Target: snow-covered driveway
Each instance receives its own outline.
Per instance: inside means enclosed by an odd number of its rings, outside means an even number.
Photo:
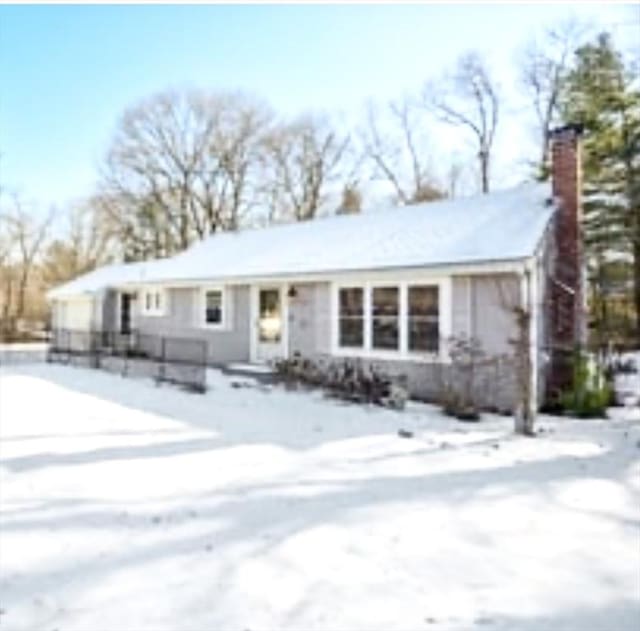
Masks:
[[[491,418],[475,426],[446,419],[430,406],[412,405],[403,413],[339,404],[314,394],[231,386],[230,380],[212,372],[212,389],[204,397],[96,371],[45,364],[0,369],[0,629],[46,631],[195,631],[237,629],[401,629],[622,631],[640,628],[640,419],[603,422],[540,420],[545,432],[535,440],[512,436],[510,419]],[[399,438],[399,427],[415,431],[414,439]]]

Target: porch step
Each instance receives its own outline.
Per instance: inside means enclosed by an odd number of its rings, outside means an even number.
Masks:
[[[275,375],[273,368],[265,364],[253,363],[234,363],[230,364],[225,364],[220,367],[222,373],[228,376],[235,377],[253,378],[263,383],[270,383],[274,381]]]

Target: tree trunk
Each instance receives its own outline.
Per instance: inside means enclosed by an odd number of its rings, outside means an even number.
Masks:
[[[610,336],[609,315],[607,296],[602,294],[599,299],[601,307],[600,309],[601,313],[599,327],[599,338],[598,342],[600,350],[606,348]]]
[[[486,150],[481,150],[479,156],[480,159],[481,177],[482,192],[485,194],[489,192],[489,152]]]
[[[518,334],[515,347],[516,351],[516,378],[518,386],[518,402],[515,414],[515,432],[525,436],[535,436],[534,427],[536,412],[532,404],[532,387],[533,373],[531,339],[531,313],[527,308],[521,307],[515,309]],[[527,275],[527,285],[531,281]]]
[[[13,293],[13,284],[11,276],[11,272],[8,272],[5,284],[5,300],[2,311],[0,337],[6,340],[10,340],[14,332],[14,322],[12,317],[11,308]]]
[[[25,297],[26,289],[28,281],[29,273],[29,267],[22,271],[20,277],[18,287],[17,301],[15,315],[17,322],[24,317]],[[27,265],[25,262],[23,265]]]
[[[633,302],[635,310],[635,342],[636,348],[640,348],[640,207],[640,202],[636,179],[636,170],[634,169],[633,158],[637,149],[637,141],[633,140],[632,124],[627,116],[627,112],[622,110],[622,135],[624,146],[624,157],[626,194],[629,205],[633,257]]]
[[[635,311],[636,348],[640,348],[640,239],[637,239],[634,245],[634,249],[633,253],[634,257],[633,268],[633,299]]]
[[[607,295],[604,290],[607,281],[605,275],[601,258],[598,256],[597,263],[596,279],[592,288],[593,296],[593,311],[596,316],[597,336],[597,347],[601,349],[605,348],[609,340],[609,319]]]
[[[550,173],[551,164],[550,153],[550,138],[548,129],[550,125],[545,125],[542,140],[542,151],[538,176],[544,180],[546,180]]]
[[[533,417],[529,410],[521,406],[516,410],[515,417],[515,432],[518,434],[531,437],[535,436],[535,433],[533,429]]]

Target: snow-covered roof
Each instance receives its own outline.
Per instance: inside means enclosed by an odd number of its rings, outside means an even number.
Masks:
[[[145,262],[126,263],[107,265],[96,269],[49,291],[47,296],[52,299],[68,296],[74,296],[96,292],[107,288],[131,283],[142,282],[146,277],[146,272],[163,261],[151,261]]]
[[[58,289],[58,295],[78,290],[91,291],[105,286],[143,282],[242,279],[357,271],[479,263],[522,259],[533,255],[553,211],[550,186],[546,184],[527,184],[513,189],[480,196],[383,209],[356,215],[333,216],[302,222],[216,234],[169,259],[134,266],[112,266],[98,270]]]

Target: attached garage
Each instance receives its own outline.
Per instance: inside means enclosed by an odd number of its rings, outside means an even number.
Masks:
[[[100,323],[96,321],[94,305],[95,307],[95,302],[93,297],[83,297],[85,296],[55,300],[53,307],[53,326],[57,329],[75,331],[86,331],[96,328]]]

